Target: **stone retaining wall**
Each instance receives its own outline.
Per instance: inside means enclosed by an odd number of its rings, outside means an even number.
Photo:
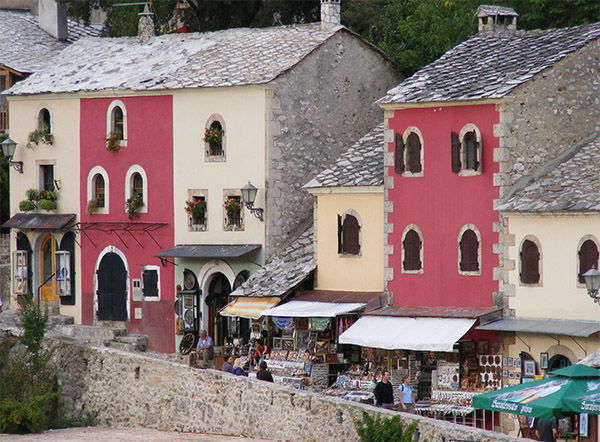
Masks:
[[[127,427],[142,427],[166,430],[223,434],[282,440],[305,441],[358,441],[353,422],[364,412],[391,415],[396,414],[370,406],[327,397],[314,393],[294,390],[281,385],[267,383],[216,371],[194,369],[182,364],[154,358],[141,354],[132,354],[106,348],[91,348],[60,340],[50,340],[50,345],[53,349],[58,369],[64,404],[69,411],[93,414],[99,425]],[[404,414],[403,419],[419,419],[420,440],[432,441],[468,440],[473,441],[510,441],[515,439],[501,434]]]

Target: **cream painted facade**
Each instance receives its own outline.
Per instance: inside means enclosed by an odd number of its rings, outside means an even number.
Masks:
[[[584,284],[578,283],[578,251],[581,243],[592,235],[598,245],[600,237],[600,214],[536,215],[511,214],[506,214],[510,246],[508,248],[508,266],[513,269],[508,272],[508,281],[514,288],[514,296],[509,298],[509,308],[514,309],[516,317],[537,318],[547,318],[600,321],[600,305],[596,304],[588,295]],[[540,284],[533,286],[521,284],[519,279],[520,265],[520,251],[523,240],[535,238],[540,252]]]
[[[10,138],[18,144],[13,161],[23,161],[23,174],[18,173],[14,168],[10,167],[10,185],[11,193],[10,210],[11,216],[19,212],[19,201],[26,199],[26,191],[31,188],[40,189],[41,185],[40,165],[54,164],[54,177],[61,189],[58,193],[57,210],[49,212],[38,209],[38,213],[68,214],[78,214],[80,197],[80,158],[79,141],[80,111],[79,98],[66,98],[50,95],[39,95],[31,97],[9,96],[10,118]],[[28,134],[37,128],[38,114],[43,107],[49,110],[51,121],[51,131],[54,136],[54,142],[51,146],[40,143],[32,148],[27,148]],[[33,275],[32,287],[34,292],[41,283],[39,252],[41,244],[47,233],[38,231],[26,231],[33,253],[32,265]],[[81,297],[78,293],[75,305],[60,305],[60,313],[74,318],[75,323],[81,323]],[[75,268],[75,287],[81,287],[81,256],[76,252]],[[11,231],[11,250],[13,252],[17,234]],[[59,244],[64,232],[53,232],[54,237]],[[15,295],[11,293],[11,305],[16,306]]]
[[[240,231],[225,231],[224,226],[225,211],[223,207],[225,193],[229,190],[238,191],[249,181],[258,188],[255,207],[265,208],[266,170],[266,157],[265,140],[268,135],[266,124],[266,88],[257,86],[246,87],[180,90],[173,91],[174,185],[174,206],[175,244],[260,244],[265,245],[265,222],[260,221],[246,209],[242,209],[244,229]],[[225,161],[206,161],[205,154],[204,131],[208,121],[216,114],[221,117],[225,134],[224,143]],[[188,215],[184,212],[185,203],[189,198],[189,192],[194,190],[206,191],[207,211],[207,227],[205,231],[191,231],[188,225]]]
[[[316,262],[317,266],[315,288],[325,290],[372,291],[383,291],[383,188],[383,186],[374,187],[322,188],[309,190],[315,197]],[[358,219],[360,226],[360,255],[346,255],[338,254],[337,216],[349,213]]]

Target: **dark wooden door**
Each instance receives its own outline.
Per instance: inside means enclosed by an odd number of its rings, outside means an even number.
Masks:
[[[126,296],[127,291],[126,289],[127,273],[123,262],[117,254],[110,252],[103,257],[97,270],[98,284],[98,310],[97,314],[99,320],[127,321]]]

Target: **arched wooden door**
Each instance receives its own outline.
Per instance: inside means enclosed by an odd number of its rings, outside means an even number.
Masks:
[[[228,331],[227,322],[227,317],[224,317],[218,314],[219,310],[228,304],[228,296],[231,291],[231,287],[227,278],[221,273],[217,273],[213,278],[209,286],[209,298],[210,302],[208,303],[209,309],[209,334],[212,334],[215,345],[219,346],[224,345]]]
[[[59,299],[56,295],[55,284],[55,279],[53,275],[55,272],[55,254],[57,245],[56,241],[52,235],[47,235],[42,241],[40,249],[40,273],[41,283],[46,282],[40,289],[41,300],[46,301],[55,301]]]
[[[102,258],[97,271],[98,290],[97,288],[98,304],[98,309],[97,314],[98,320],[123,321],[127,321],[127,272],[124,264],[121,258],[115,253],[109,252]]]

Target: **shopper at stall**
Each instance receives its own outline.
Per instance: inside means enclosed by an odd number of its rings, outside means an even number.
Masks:
[[[253,359],[254,365],[258,365],[264,358],[265,356],[270,354],[270,348],[265,344],[263,339],[258,339],[256,345],[255,351],[254,352]]]
[[[212,338],[208,336],[206,330],[202,330],[199,332],[199,336],[195,352],[197,357],[197,359],[200,363],[201,368],[207,368],[209,364],[214,358],[214,343]]]
[[[382,375],[382,379],[376,385],[374,392],[375,397],[376,401],[376,406],[388,409],[393,410],[394,403],[393,394],[393,389],[392,385],[390,381],[391,375],[389,371],[385,370]]]
[[[243,368],[244,362],[242,358],[237,358],[234,363],[233,366],[233,373],[237,376],[248,376],[244,369]]]
[[[410,380],[409,376],[404,376],[402,384],[398,387],[399,391],[400,405],[401,411],[412,413],[414,412],[413,389],[410,384]]]
[[[233,374],[234,374],[234,364],[236,360],[235,356],[231,355],[225,360],[221,368],[221,371],[226,372]]]
[[[549,420],[536,418],[534,424],[534,428],[536,432],[537,440],[541,441],[552,442],[556,441],[558,437],[558,432],[556,418],[553,418]]]
[[[269,382],[274,382],[273,378],[267,367],[267,363],[263,360],[259,365],[259,370],[258,370],[256,378],[259,380],[261,380]]]

